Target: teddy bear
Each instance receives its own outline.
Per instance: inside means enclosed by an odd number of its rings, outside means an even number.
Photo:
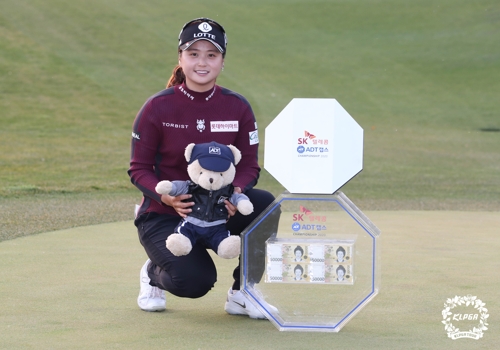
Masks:
[[[213,141],[208,143],[195,144],[191,143],[186,147],[184,155],[188,163],[187,170],[190,180],[185,181],[175,180],[171,181],[165,180],[158,183],[155,189],[157,193],[178,196],[182,194],[189,194],[193,196],[186,201],[194,202],[191,213],[183,219],[166,241],[166,246],[174,255],[179,256],[187,255],[197,241],[201,241],[216,252],[218,256],[227,259],[236,258],[240,253],[240,237],[231,235],[226,226],[228,214],[224,201],[229,200],[243,216],[253,213],[253,205],[247,196],[241,193],[234,193],[233,181],[236,173],[236,166],[241,159],[241,153],[234,145],[224,145]]]

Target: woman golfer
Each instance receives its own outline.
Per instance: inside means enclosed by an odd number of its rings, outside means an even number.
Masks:
[[[254,205],[254,213],[248,216],[239,214],[231,203],[225,201],[230,217],[226,225],[232,235],[238,235],[275,199],[270,193],[255,188],[260,170],[257,159],[259,142],[256,121],[250,105],[244,97],[216,84],[216,79],[224,68],[227,43],[226,33],[220,24],[207,18],[198,18],[185,24],[179,35],[178,52],[178,64],[174,69],[166,89],[149,98],[138,113],[133,124],[130,167],[128,172],[132,182],[143,194],[143,199],[135,221],[141,243],[149,258],[140,271],[140,289],[138,304],[143,311],[163,311],[166,307],[165,290],[179,297],[196,298],[202,297],[213,287],[217,277],[216,268],[205,246],[197,242],[187,256],[176,257],[166,248],[165,241],[179,223],[191,210],[190,194],[175,197],[155,193],[155,185],[162,180],[188,180],[187,163],[184,157],[184,149],[190,143],[207,143],[212,141],[235,146],[241,151],[242,159],[236,168],[236,176],[234,180],[235,191],[245,193]],[[248,315],[252,318],[266,318],[240,290],[240,269],[238,264],[233,273],[234,283],[228,292],[224,310],[230,314]],[[263,266],[254,270],[252,279],[258,282],[263,272]],[[263,242],[269,237],[261,237]]]

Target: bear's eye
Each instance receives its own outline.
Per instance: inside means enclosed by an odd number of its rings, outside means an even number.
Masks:
[[[221,175],[220,173],[221,177],[223,176],[222,172]]]

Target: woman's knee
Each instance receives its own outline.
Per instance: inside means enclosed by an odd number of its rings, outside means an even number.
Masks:
[[[254,188],[250,190],[246,193],[252,203],[253,203],[255,212],[258,213],[262,212],[265,209],[275,200],[275,197],[270,192],[263,190]]]
[[[216,273],[211,274],[199,275],[186,275],[178,276],[175,278],[171,278],[165,274],[166,275],[159,278],[165,277],[167,280],[161,283],[166,287],[167,291],[179,297],[193,298],[197,298],[201,297],[205,295],[213,288],[216,281]]]
[[[162,288],[179,297],[197,298],[203,296],[212,289],[217,279],[217,273],[215,265],[205,247],[196,244],[188,255],[183,257],[176,257],[170,256],[169,262],[162,267],[158,267],[158,278]]]

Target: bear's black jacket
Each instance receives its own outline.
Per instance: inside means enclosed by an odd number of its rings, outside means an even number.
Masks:
[[[223,201],[230,199],[234,191],[234,186],[231,184],[215,191],[206,190],[197,184],[190,182],[188,193],[193,196],[185,201],[187,202],[193,202],[195,203],[192,208],[192,212],[187,215],[208,222],[228,219],[228,212]]]

